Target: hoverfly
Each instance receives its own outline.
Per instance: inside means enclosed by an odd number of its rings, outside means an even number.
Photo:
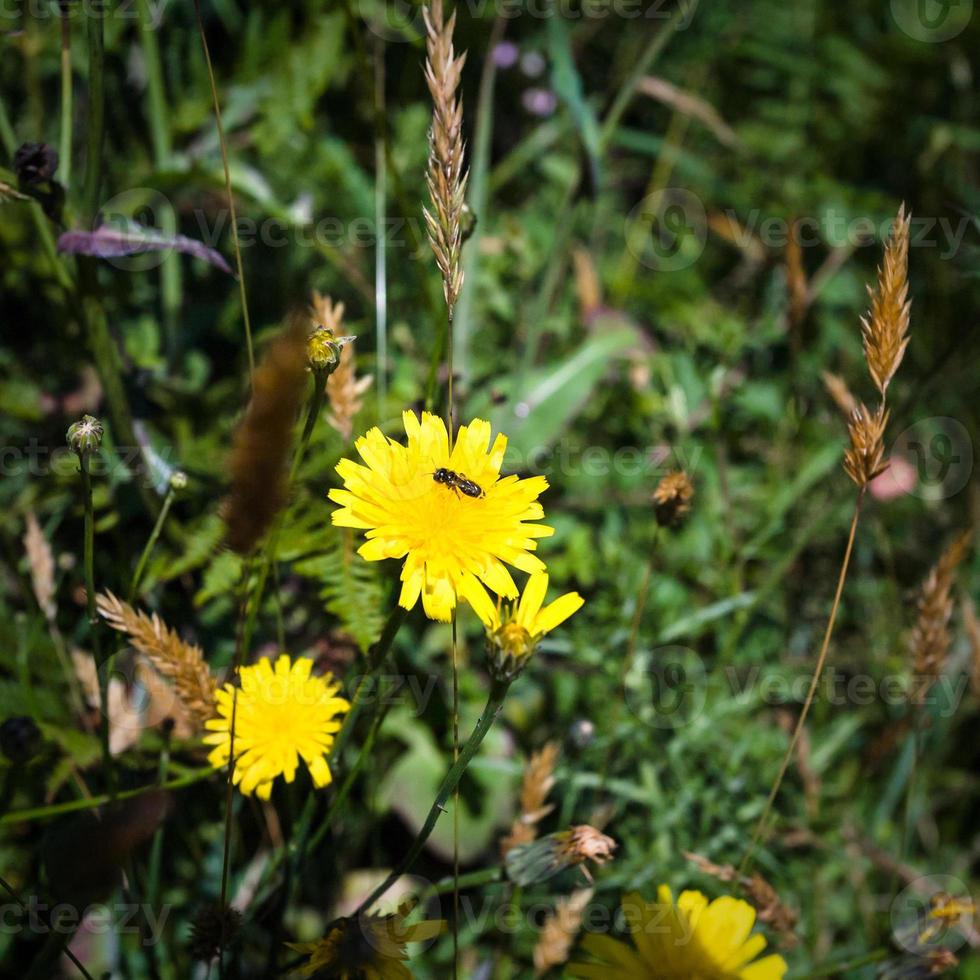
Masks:
[[[446,468],[438,468],[433,474],[434,481],[454,490],[457,494],[461,493],[472,498],[481,498],[485,496],[485,492],[479,485],[460,474]]]

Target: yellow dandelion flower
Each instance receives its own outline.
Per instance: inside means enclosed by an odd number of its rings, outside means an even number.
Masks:
[[[486,628],[491,668],[497,676],[513,678],[522,670],[543,635],[553,630],[581,608],[585,600],[576,592],[565,593],[542,609],[549,582],[548,573],[541,571],[531,575],[519,602],[493,603],[485,593],[471,603]]]
[[[216,767],[228,764],[233,709],[235,716],[234,751],[236,758],[233,782],[247,795],[254,793],[261,799],[269,799],[274,779],[282,774],[288,783],[294,780],[300,757],[306,763],[315,787],[327,786],[333,778],[326,760],[341,724],[337,717],[349,710],[349,703],[336,695],[339,687],[330,676],[311,676],[312,660],[299,657],[294,663],[287,654],[281,654],[273,666],[267,658],[240,670],[241,682],[234,707],[234,685],[228,684],[216,693],[216,706],[220,716],[205,722],[212,734],[205,735],[204,742],[215,746],[207,758]]]
[[[601,935],[591,934],[582,941],[583,947],[597,962],[573,964],[568,970],[571,977],[604,980],[776,980],[781,980],[787,969],[786,961],[778,954],[755,959],[766,948],[766,939],[760,934],[752,932],[756,917],[756,910],[747,902],[727,896],[709,902],[701,892],[684,890],[675,905],[670,888],[664,885],[659,888],[657,902],[647,903],[637,894],[623,896],[622,909],[635,946]]]
[[[333,980],[411,980],[413,975],[404,962],[407,958],[406,943],[431,941],[445,930],[445,920],[425,920],[406,927],[404,920],[412,910],[411,903],[405,903],[394,915],[364,915],[342,919],[335,923],[324,938],[311,943],[289,943],[288,947],[310,959],[297,970],[299,976],[308,977],[315,975]]]
[[[491,445],[491,425],[480,418],[461,428],[451,451],[445,422],[433,414],[403,413],[407,445],[392,441],[375,427],[354,444],[365,465],[344,458],[336,467],[345,488],[330,490],[330,499],[341,506],[332,514],[335,525],[365,530],[367,541],[358,551],[367,560],[404,559],[400,605],[411,610],[421,596],[427,617],[448,622],[460,596],[475,606],[489,602],[484,585],[499,595],[514,599],[518,592],[506,564],[531,574],[545,569],[543,563],[533,554],[538,538],[550,536],[554,529],[534,522],[544,517],[538,498],[548,485],[544,477],[521,478],[499,475],[508,440],[500,433]],[[466,492],[433,479],[438,470],[447,470],[470,482]]]

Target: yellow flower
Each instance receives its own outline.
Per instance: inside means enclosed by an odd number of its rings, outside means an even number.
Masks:
[[[287,944],[294,951],[309,955],[310,960],[298,969],[299,976],[315,976],[339,980],[410,980],[413,975],[404,963],[407,958],[406,943],[427,941],[436,937],[445,929],[445,920],[425,920],[407,927],[404,921],[413,906],[406,902],[395,914],[386,916],[373,914],[342,919],[335,923],[323,939],[311,943]]]
[[[637,894],[623,896],[622,909],[635,946],[601,935],[588,935],[581,944],[598,962],[573,964],[569,969],[570,977],[605,980],[781,980],[788,968],[779,954],[755,960],[767,944],[762,934],[752,934],[757,912],[749,903],[727,896],[709,902],[701,892],[683,891],[675,906],[670,888],[664,885],[658,889],[658,902],[648,904]]]
[[[460,596],[476,606],[490,602],[482,583],[501,596],[515,598],[518,591],[505,563],[529,573],[545,570],[542,562],[533,555],[537,538],[552,535],[553,529],[533,522],[544,517],[538,497],[548,486],[544,477],[499,476],[508,440],[500,433],[490,446],[491,425],[478,419],[461,428],[451,451],[444,421],[431,414],[403,413],[407,445],[390,440],[376,427],[354,444],[365,465],[343,458],[336,468],[346,488],[330,490],[330,499],[341,506],[333,513],[334,524],[365,530],[367,541],[358,551],[367,560],[404,559],[400,605],[411,610],[421,596],[427,617],[448,622]],[[472,496],[433,478],[439,469],[447,469],[473,483],[482,493]]]
[[[234,709],[235,719],[234,751],[236,758],[233,780],[247,796],[254,793],[261,799],[269,799],[274,779],[282,774],[287,782],[293,782],[300,757],[307,764],[314,784],[318,788],[328,785],[332,778],[326,759],[340,725],[337,716],[349,711],[349,702],[336,696],[339,687],[330,676],[309,676],[313,663],[309,658],[299,658],[293,663],[287,654],[281,654],[273,667],[267,658],[240,670],[241,684]],[[233,712],[234,686],[227,684],[215,694],[219,717],[207,721],[205,727],[213,732],[203,740],[214,747],[208,758],[213,766],[223,766],[229,761],[231,721]]]
[[[471,603],[487,630],[487,642],[491,668],[497,676],[512,678],[520,673],[542,636],[553,630],[581,608],[585,600],[576,592],[566,593],[542,609],[549,582],[548,573],[541,571],[531,575],[519,602],[493,603],[485,593]]]

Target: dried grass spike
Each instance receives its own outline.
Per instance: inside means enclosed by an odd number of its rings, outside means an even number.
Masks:
[[[961,533],[955,538],[929,573],[922,587],[918,604],[918,617],[911,634],[910,644],[913,657],[913,672],[921,685],[926,685],[937,677],[941,670],[950,646],[949,622],[952,614],[953,604],[951,593],[957,568],[965,556],[972,537],[972,530]]]
[[[560,751],[559,742],[549,742],[540,750],[531,756],[523,774],[520,798],[520,813],[513,823],[510,832],[501,840],[501,852],[504,856],[516,846],[533,841],[537,835],[537,824],[552,811],[553,807],[545,802],[555,782],[554,771]]]
[[[96,596],[97,610],[110,627],[127,635],[133,647],[147,658],[160,674],[174,682],[175,691],[184,705],[199,723],[214,715],[214,700],[215,682],[199,646],[184,643],[175,631],[169,629],[156,614],[151,617],[120,600],[110,592]]]
[[[33,511],[28,511],[26,518],[26,527],[23,542],[27,556],[33,590],[39,606],[46,619],[50,622],[54,620],[56,613],[56,605],[54,599],[54,591],[55,563],[51,547],[45,536]]]
[[[466,54],[456,57],[453,45],[455,14],[445,21],[443,0],[434,0],[423,12],[427,34],[427,56],[425,75],[433,103],[433,114],[429,137],[430,151],[426,179],[433,210],[424,209],[428,234],[443,280],[445,298],[451,319],[462,285],[461,249],[463,237],[463,215],[467,177],[463,167],[464,145],[462,137],[462,104],[456,95]]]
[[[557,901],[554,912],[547,917],[534,950],[533,955],[536,976],[541,976],[551,969],[562,965],[567,962],[571,948],[581,928],[584,912],[594,893],[593,888],[577,889],[572,894]]]
[[[848,424],[851,446],[845,453],[844,467],[848,475],[859,487],[864,488],[879,474],[885,469],[884,454],[884,433],[888,418],[888,411],[881,405],[873,412],[861,403],[851,414]]]
[[[293,426],[302,402],[307,363],[305,330],[295,324],[271,342],[253,377],[252,397],[244,417],[235,432],[229,463],[231,487],[221,511],[226,524],[226,542],[236,553],[246,554],[259,542],[286,501],[286,465],[291,451]]]
[[[858,408],[859,403],[842,377],[826,370],[821,376],[826,389],[845,418],[849,419]]]
[[[862,320],[862,331],[865,356],[869,371],[883,399],[889,384],[900,364],[908,344],[911,302],[908,298],[908,283],[907,276],[910,233],[910,217],[902,204],[893,223],[875,290],[869,287],[872,308]]]
[[[362,397],[373,382],[373,376],[369,375],[358,378],[356,374],[354,350],[351,342],[342,347],[340,362],[332,374],[327,378],[326,387],[330,408],[328,423],[348,441],[352,437],[354,419],[364,404]]]

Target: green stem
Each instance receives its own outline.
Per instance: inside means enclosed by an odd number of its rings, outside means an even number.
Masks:
[[[832,976],[886,959],[892,954],[888,949],[882,948],[857,958],[835,965],[825,966],[798,978],[798,980],[815,980],[819,978]]]
[[[358,772],[368,756],[380,723],[377,717],[365,744],[352,770],[347,773],[343,782],[313,836],[308,838],[309,827],[312,820],[317,798],[315,793],[310,792],[289,845],[275,853],[267,865],[263,874],[263,882],[268,880],[288,856],[296,868],[301,864],[305,854],[314,851],[331,827],[333,817],[348,793]],[[362,706],[366,689],[384,663],[399,629],[407,615],[407,611],[397,605],[390,614],[380,638],[373,648],[369,658],[369,671],[360,681],[351,701],[351,705],[331,752],[332,758],[340,760]],[[252,904],[253,909],[263,904],[261,900]]]
[[[137,0],[140,28],[140,38],[146,71],[147,87],[147,107],[155,166],[160,170],[166,169],[171,159],[172,149],[165,87],[156,31],[149,0]],[[182,277],[180,259],[177,254],[169,254],[163,262],[160,271],[165,343],[169,360],[173,366],[176,357],[177,332],[182,290]],[[176,216],[171,208],[165,208],[160,216],[161,231],[168,236],[177,232]]]
[[[132,604],[138,595],[139,587],[147,563],[158,540],[172,504],[175,493],[175,488],[171,485],[168,490],[149,538],[138,561],[129,590],[127,601]]]
[[[503,866],[495,866],[495,867],[477,870],[458,877],[450,876],[432,885],[419,896],[419,905],[423,904],[429,899],[453,892],[457,886],[460,890],[506,881]]]
[[[147,880],[146,897],[149,908],[155,908],[159,890],[162,849],[165,822],[161,822],[154,835],[151,847]],[[170,762],[170,740],[168,734],[161,752],[158,773],[158,783],[160,787],[166,785]]]
[[[115,777],[110,748],[109,683],[111,678],[113,654],[103,662],[97,609],[94,573],[94,509],[91,477],[88,451],[78,453],[82,483],[84,510],[83,562],[86,593],[86,608],[93,659],[99,680],[100,702],[100,738],[103,762],[110,798],[114,798],[116,788]]]
[[[696,11],[699,0],[687,0],[687,2],[679,4],[666,24],[654,34],[617,94],[602,122],[600,134],[600,144],[604,152],[608,148],[623,116],[628,108],[643,77],[647,75],[654,63],[676,32],[686,26]]]
[[[104,39],[104,17],[94,15],[85,18],[89,65],[88,86],[87,146],[86,167],[82,201],[82,216],[85,227],[94,228],[95,219],[99,209],[99,195],[104,166],[102,158],[105,132]]]
[[[68,2],[59,3],[61,31],[61,53],[60,57],[61,79],[61,118],[59,148],[59,164],[58,179],[67,192],[70,188],[71,179],[73,130],[73,84],[71,54],[71,35]]]
[[[281,511],[268,537],[265,549],[259,560],[258,577],[253,597],[244,626],[243,642],[246,649],[250,647],[270,570],[275,565],[279,538],[285,516],[285,511]],[[288,477],[287,493],[291,493],[303,458],[309,445],[317,421],[324,403],[326,376],[323,372],[314,371],[312,375],[312,384],[304,426],[293,456]]]
[[[794,754],[820,682],[842,597],[855,541],[857,528],[860,518],[866,487],[862,486],[859,490],[855,503],[847,542],[839,573],[835,594],[820,650],[806,698],[781,763],[780,769],[772,786],[763,810],[757,822],[752,838],[738,870],[740,877],[747,874],[756,848],[761,839],[787,771]]]
[[[197,24],[208,74],[220,147],[235,257],[246,343],[250,385],[255,371],[255,363],[244,273],[238,229],[235,200],[231,182],[229,159],[216,82],[211,58],[205,32],[200,0],[194,0]]]
[[[469,182],[469,196],[470,208],[476,222],[463,256],[463,285],[455,313],[456,351],[456,367],[463,382],[468,381],[471,375],[470,360],[471,314],[475,294],[480,257],[480,243],[487,218],[488,182],[494,114],[493,100],[496,76],[496,63],[491,53],[502,39],[507,22],[505,17],[498,15],[492,29],[482,70],[477,102],[475,137],[473,141]]]
[[[425,821],[408,852],[382,883],[362,902],[358,909],[359,914],[371,907],[400,877],[409,871],[421,853],[439,817],[445,810],[445,804],[458,785],[469,764],[500,712],[509,686],[509,682],[493,680],[486,706],[469,738],[461,750],[457,759],[447,772]]]
[[[55,817],[74,812],[97,808],[114,800],[107,793],[99,796],[78,799],[62,803],[18,811],[0,816],[0,826],[16,824]],[[135,789],[117,792],[114,798],[117,801],[132,799],[153,791],[164,790],[174,790],[190,786],[214,774],[218,771],[210,766],[192,771],[163,784],[155,783]]]
[[[374,58],[375,195],[375,221],[376,244],[375,269],[376,357],[376,391],[379,421],[385,417],[385,406],[387,402],[387,352],[388,340],[387,317],[387,269],[386,228],[387,192],[385,108],[385,41],[376,36]]]

